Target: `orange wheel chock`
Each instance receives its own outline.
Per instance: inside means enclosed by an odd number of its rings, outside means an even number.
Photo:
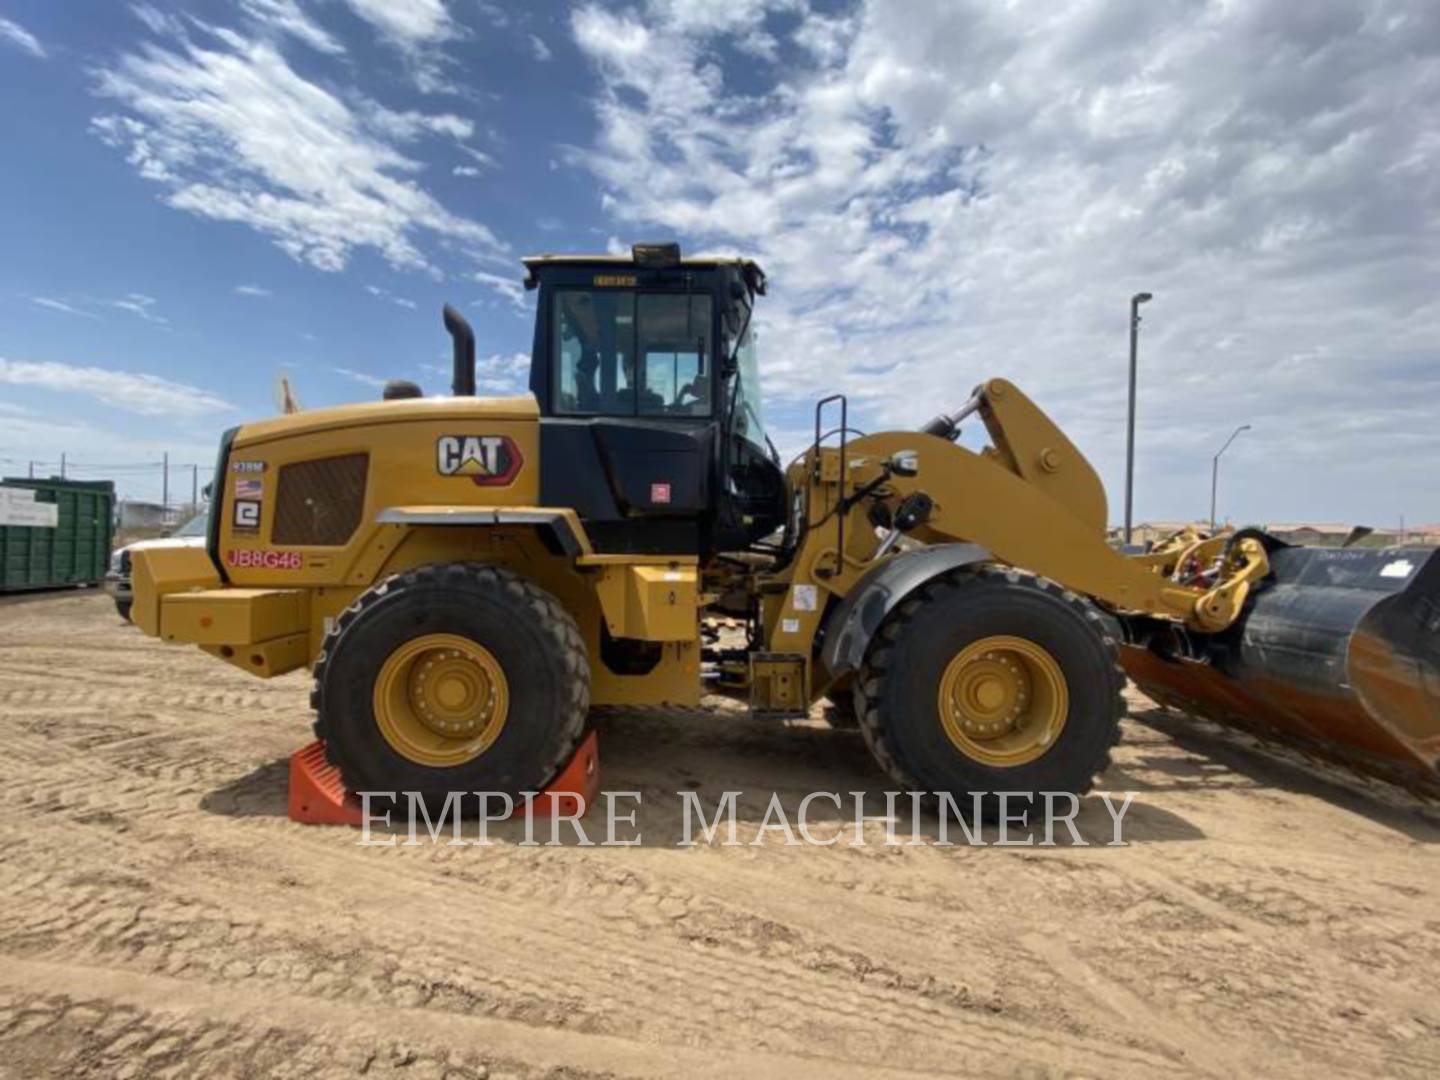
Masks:
[[[332,824],[358,826],[362,820],[361,802],[344,788],[339,769],[326,760],[324,743],[316,740],[292,754],[289,764],[288,815],[291,820],[307,824]]]
[[[362,822],[361,800],[345,789],[339,770],[327,762],[323,743],[317,740],[292,754],[289,765],[288,817],[297,823],[359,826]],[[600,789],[597,735],[592,730],[584,738],[569,762],[550,785],[534,797],[531,814],[537,818],[545,818],[554,813],[573,817],[582,803],[587,811],[593,806]],[[525,803],[517,800],[515,812],[523,814]]]
[[[569,762],[550,785],[535,797],[532,811],[533,817],[548,817],[555,812],[565,816],[574,816],[582,804],[587,812],[593,807],[600,790],[600,779],[598,755],[598,739],[595,731],[591,730],[586,735]],[[523,802],[517,804],[517,809],[523,810]]]

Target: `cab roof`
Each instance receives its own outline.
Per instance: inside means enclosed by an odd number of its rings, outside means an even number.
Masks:
[[[610,266],[623,265],[646,266],[643,262],[638,263],[632,254],[540,254],[523,257],[521,261],[528,268],[539,266],[558,265],[573,266],[596,265]],[[677,265],[689,267],[706,268],[721,266],[748,266],[760,269],[753,260],[739,256],[719,254],[683,257]]]
[[[682,269],[728,272],[743,280],[750,293],[762,295],[766,292],[766,275],[755,261],[740,256],[723,254],[706,254],[683,258],[678,244],[672,242],[659,244],[636,244],[629,254],[546,254],[527,256],[521,260],[526,268],[525,287],[530,290],[538,286],[540,271],[582,270],[586,267],[613,271],[622,267],[632,268],[638,273],[664,273]]]

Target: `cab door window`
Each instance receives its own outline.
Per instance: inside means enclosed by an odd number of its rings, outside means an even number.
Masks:
[[[623,290],[573,290],[559,290],[554,307],[553,353],[556,363],[558,413],[629,415],[635,414],[634,348],[635,293]]]
[[[712,407],[711,300],[709,294],[649,293],[602,289],[562,289],[555,292],[552,350],[555,361],[555,409],[558,413],[633,416],[710,416]]]
[[[639,298],[638,353],[642,361],[638,406],[641,415],[707,416],[711,413],[709,352],[710,324],[710,296],[697,294],[642,294]]]

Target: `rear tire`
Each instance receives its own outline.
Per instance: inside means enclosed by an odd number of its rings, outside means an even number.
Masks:
[[[443,805],[448,792],[505,792],[513,796],[543,789],[572,757],[586,723],[590,674],[585,647],[574,619],[551,594],[508,570],[483,564],[453,563],[420,567],[391,577],[363,594],[337,618],[316,664],[312,704],[317,712],[316,733],[350,791],[420,792],[433,810]],[[471,671],[455,650],[441,649],[436,670],[458,672],[450,688],[498,686],[500,724],[488,729],[470,757],[461,738],[447,740],[416,726],[418,713],[410,709],[405,721],[436,749],[429,759],[397,738],[397,714],[385,689],[384,672],[397,669],[395,699],[408,701],[406,686],[424,684],[417,668],[404,669],[404,656],[424,642],[450,643],[484,660]]]
[[[951,794],[962,811],[970,814],[973,793],[982,791],[981,816],[994,820],[1000,807],[995,792],[1056,792],[1085,793],[1108,764],[1125,710],[1113,623],[1088,602],[1050,581],[1012,569],[980,568],[945,575],[922,587],[892,613],[871,642],[856,685],[861,731],[879,763],[897,784],[908,790]],[[999,717],[976,706],[954,704],[945,689],[957,685],[956,664],[961,686],[979,687],[978,681],[963,682],[967,656],[1005,675],[1002,663],[1022,672]],[[1017,727],[999,736],[1011,709],[1022,715]],[[982,693],[1002,698],[1001,690],[987,684]]]

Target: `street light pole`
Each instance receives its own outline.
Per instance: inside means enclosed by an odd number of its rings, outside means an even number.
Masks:
[[[1210,531],[1213,536],[1216,530],[1216,503],[1218,487],[1218,464],[1221,456],[1241,433],[1251,429],[1251,425],[1247,424],[1237,428],[1226,442],[1215,455],[1212,462],[1212,492],[1210,516]]]
[[[1136,403],[1138,328],[1140,323],[1139,306],[1154,297],[1149,291],[1132,295],[1130,311],[1130,346],[1129,395],[1125,497],[1125,545],[1130,545],[1132,541],[1133,511],[1133,485]]]

